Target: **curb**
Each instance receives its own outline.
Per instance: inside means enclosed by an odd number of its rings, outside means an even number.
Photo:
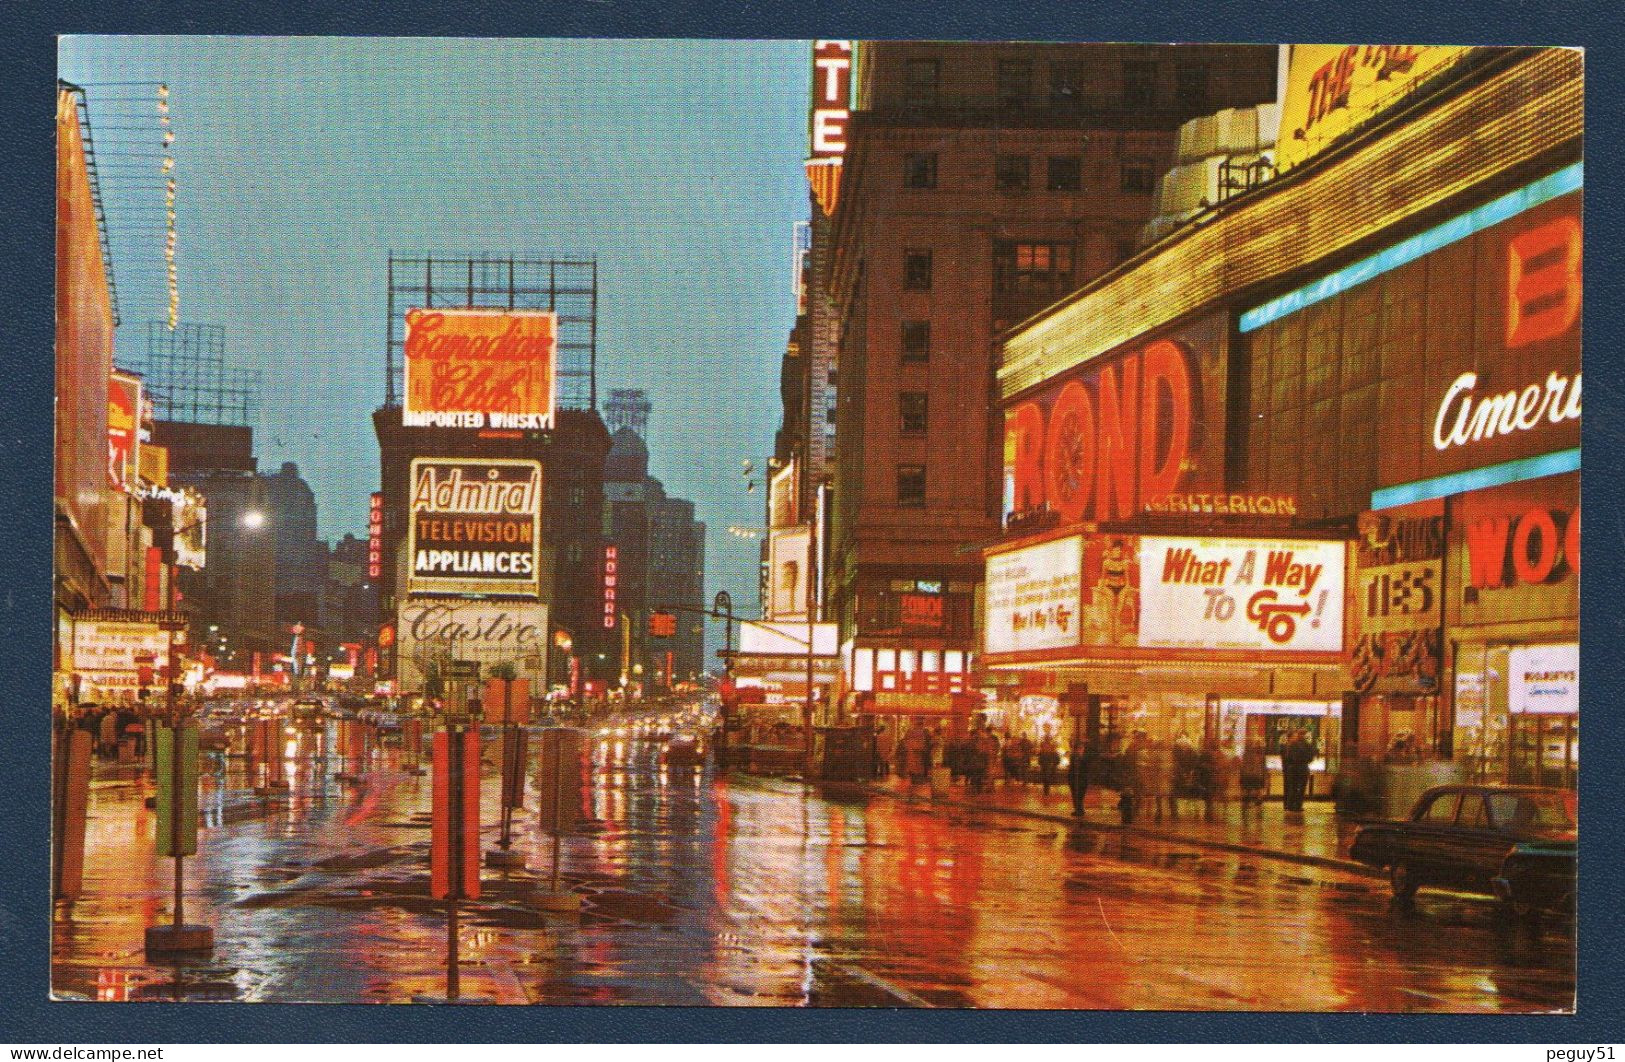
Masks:
[[[1081,820],[1065,814],[989,805],[954,797],[920,796],[858,782],[829,782],[818,783],[824,787],[864,793],[914,804],[960,808],[1009,815],[1067,825],[1089,830],[1136,834],[1154,840],[1222,851],[1308,866],[1314,866],[1376,879],[1384,876],[1378,869],[1353,861],[1277,850],[1231,842],[1200,838],[1142,827]]]

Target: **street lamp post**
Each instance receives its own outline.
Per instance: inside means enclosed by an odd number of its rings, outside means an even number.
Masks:
[[[204,925],[190,925],[185,922],[183,870],[184,848],[182,833],[186,810],[185,783],[196,760],[195,745],[191,750],[191,763],[187,762],[188,748],[184,723],[185,707],[178,696],[181,678],[177,657],[178,644],[176,635],[181,626],[178,616],[178,557],[173,540],[168,551],[165,627],[167,645],[165,714],[169,732],[169,795],[167,820],[159,821],[160,836],[165,838],[174,864],[172,926],[150,926],[145,935],[146,952],[158,954],[208,953],[213,947],[213,930]],[[252,510],[243,514],[242,526],[252,530],[264,525],[264,513]],[[171,532],[175,538],[206,527],[208,519],[204,517]]]

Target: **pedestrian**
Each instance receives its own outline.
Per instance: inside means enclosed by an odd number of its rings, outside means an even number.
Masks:
[[[1177,806],[1174,798],[1176,782],[1175,756],[1172,749],[1167,741],[1159,740],[1150,745],[1145,755],[1145,770],[1144,785],[1148,795],[1153,799],[1155,821],[1162,822],[1165,805],[1171,819],[1177,817]]]
[[[1026,780],[1027,772],[1027,763],[1031,756],[1031,744],[1023,734],[1013,738],[1007,738],[1003,751],[1004,773],[1007,781],[1021,782]]]
[[[1262,804],[1268,789],[1268,774],[1265,744],[1261,738],[1255,737],[1247,741],[1240,763],[1241,808],[1244,817],[1250,805],[1262,813]]]
[[[1070,749],[1066,779],[1072,803],[1074,817],[1082,818],[1085,814],[1087,792],[1096,755],[1094,745],[1077,742]]]
[[[1047,797],[1051,788],[1060,759],[1058,747],[1051,727],[1046,726],[1038,747],[1037,758],[1043,794]]]
[[[1197,779],[1199,755],[1194,743],[1187,733],[1182,731],[1175,740],[1172,747],[1174,777],[1173,790],[1170,802],[1177,811],[1178,799],[1199,797]]]
[[[1140,796],[1145,765],[1146,748],[1145,731],[1136,730],[1117,758],[1116,774],[1119,793],[1119,808],[1122,824],[1130,825],[1133,821]]]
[[[923,728],[916,723],[911,725],[900,746],[899,763],[899,771],[912,784],[922,784],[928,780],[930,767],[926,734]]]
[[[1196,784],[1199,796],[1203,803],[1205,821],[1212,822],[1215,818],[1215,802],[1226,788],[1227,759],[1216,744],[1210,744],[1199,752],[1196,767]]]
[[[990,730],[979,725],[972,733],[966,752],[966,774],[973,792],[985,791],[989,769],[998,756],[998,745],[997,740]]]
[[[1283,793],[1283,807],[1287,812],[1301,813],[1308,784],[1311,764],[1319,754],[1318,748],[1308,731],[1300,727],[1282,747]]]

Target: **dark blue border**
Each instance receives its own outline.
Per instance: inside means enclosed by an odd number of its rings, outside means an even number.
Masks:
[[[1593,102],[1622,100],[1619,42],[1607,36],[1606,5],[1567,1],[1462,3],[1457,0],[1371,0],[1364,4],[1275,0],[1192,0],[1176,6],[1071,3],[1031,9],[985,0],[893,5],[815,0],[772,6],[749,0],[669,0],[665,3],[500,1],[475,7],[408,0],[390,5],[327,1],[275,8],[249,0],[172,3],[24,1],[13,31],[3,36],[9,154],[23,163],[8,166],[7,274],[0,410],[6,581],[0,591],[6,637],[0,656],[0,785],[5,785],[0,884],[0,1040],[13,1043],[303,1041],[378,1042],[689,1041],[1315,1041],[1604,1043],[1619,1040],[1624,981],[1618,768],[1624,731],[1613,719],[1625,704],[1618,650],[1625,641],[1620,541],[1625,538],[1625,482],[1615,456],[1625,438],[1617,376],[1620,336],[1619,109],[1610,103],[1591,107],[1588,133],[1586,355],[1594,378],[1583,433],[1593,469],[1584,477],[1585,543],[1583,668],[1587,715],[1579,1014],[1574,1017],[1403,1017],[1348,1015],[1186,1015],[1062,1013],[467,1008],[455,1012],[405,1007],[190,1005],[93,1006],[48,1003],[48,739],[40,711],[49,683],[53,276],[52,96],[57,32],[126,33],[646,36],[1152,40],[1303,40],[1580,45],[1588,48],[1588,95]]]

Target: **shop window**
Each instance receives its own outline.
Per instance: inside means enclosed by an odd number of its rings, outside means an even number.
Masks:
[[[997,78],[998,105],[1005,109],[1018,109],[1024,107],[1031,94],[1032,78],[1032,62],[1026,59],[1003,59],[998,61]]]
[[[898,465],[897,470],[897,504],[903,507],[923,507],[926,503],[926,471],[924,465]]]
[[[904,392],[899,395],[900,431],[904,434],[918,435],[926,433],[928,420],[928,395],[923,392]]]
[[[932,251],[919,249],[907,249],[904,253],[903,286],[905,290],[928,291],[932,286]]]
[[[901,357],[904,362],[921,362],[928,361],[930,356],[931,330],[929,320],[906,320],[901,323]]]
[[[995,185],[997,190],[1008,192],[1028,190],[1030,182],[1030,160],[1027,156],[1015,155],[1000,155],[995,158]]]
[[[1131,158],[1122,160],[1120,171],[1120,189],[1122,193],[1134,195],[1149,195],[1155,192],[1155,169],[1152,160],[1140,158]]]
[[[1136,110],[1154,108],[1156,101],[1157,63],[1152,60],[1127,60],[1123,63],[1122,78],[1122,103],[1125,109]]]
[[[925,107],[933,106],[937,103],[940,72],[940,63],[934,59],[908,59],[905,64],[905,100],[908,106]]]
[[[1050,156],[1048,160],[1047,181],[1047,190],[1074,192],[1081,190],[1082,178],[1082,156]]]
[[[937,154],[933,152],[911,152],[904,155],[904,186],[911,189],[934,189],[937,185]]]
[[[1074,273],[1073,244],[1067,243],[996,241],[994,249],[994,286],[996,295],[1034,295],[1057,296],[1072,290]]]

